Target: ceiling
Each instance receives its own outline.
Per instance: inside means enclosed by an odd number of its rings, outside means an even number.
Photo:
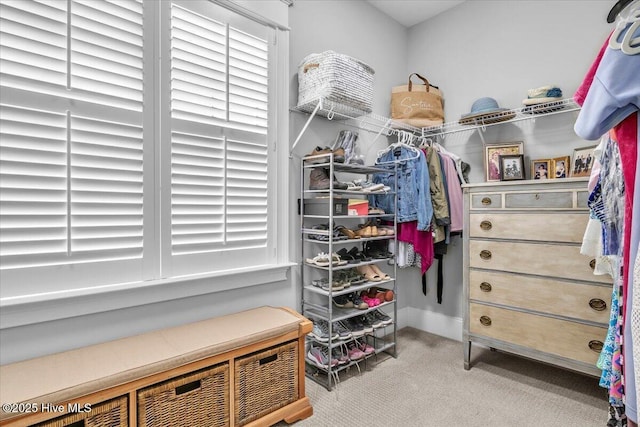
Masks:
[[[464,2],[466,0],[366,0],[371,4],[407,28],[424,21],[455,6]]]

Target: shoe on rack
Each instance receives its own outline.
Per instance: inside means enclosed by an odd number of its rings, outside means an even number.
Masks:
[[[369,321],[369,319],[366,315],[362,315],[357,318],[363,325],[364,333],[367,334],[371,334],[374,332],[374,328],[373,324]]]
[[[380,320],[383,326],[387,326],[393,323],[393,319],[381,310],[380,309],[376,309],[371,312],[376,318]]]
[[[312,330],[309,334],[311,337],[320,342],[327,342],[330,340],[334,340],[338,339],[338,334],[333,330],[330,336],[329,331],[329,323],[324,320],[313,320],[313,325]]]
[[[364,317],[369,324],[374,328],[372,329],[377,329],[382,328],[383,324],[382,320],[376,317],[373,313],[374,312],[369,312],[365,314],[364,313]]]
[[[356,317],[344,319],[343,323],[351,332],[353,337],[360,337],[365,334],[365,330],[363,323]]]
[[[344,365],[349,363],[350,359],[348,355],[348,351],[344,350],[342,346],[331,349],[333,350],[332,351],[332,358],[337,360],[338,361],[338,365]]]
[[[333,329],[338,335],[338,339],[341,340],[347,340],[352,338],[353,337],[352,332],[348,329],[346,325],[339,321],[333,323]]]
[[[311,346],[307,354],[307,359],[318,367],[324,369],[329,369],[330,366],[335,367],[339,363],[338,360],[332,357],[330,359],[327,348],[318,346]]]
[[[338,295],[340,296],[333,297],[333,301],[334,305],[340,308],[353,308],[354,304],[352,300],[350,299],[349,299],[348,295]]]
[[[391,278],[388,274],[381,270],[378,265],[374,264],[371,264],[370,266],[373,271],[383,279],[381,280],[390,280]]]
[[[365,310],[369,308],[369,306],[358,294],[354,292],[347,295],[347,296],[352,302],[354,308],[361,310]]]
[[[322,148],[317,145],[314,150],[309,154],[304,157],[304,160],[312,164],[324,163],[328,163],[329,159],[328,155],[331,154],[333,155],[334,162],[339,163],[345,163],[345,154],[344,149],[340,148],[333,150],[331,148],[327,147]]]
[[[331,184],[329,178],[327,174],[323,168],[313,168],[310,173],[310,177],[309,190],[324,190],[329,189]]]
[[[366,341],[362,340],[355,340],[354,342],[357,348],[359,349],[367,356],[372,354],[375,353],[375,348],[367,343]]]
[[[348,351],[348,355],[351,361],[356,361],[361,359],[365,357],[365,353],[360,349],[356,343],[352,341],[347,344]]]

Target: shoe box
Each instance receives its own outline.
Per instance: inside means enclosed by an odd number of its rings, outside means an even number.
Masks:
[[[330,204],[333,203],[333,215],[348,215],[348,199],[324,197],[319,197],[311,199],[305,199],[304,204],[304,211],[305,215],[315,215],[328,216],[329,214]]]

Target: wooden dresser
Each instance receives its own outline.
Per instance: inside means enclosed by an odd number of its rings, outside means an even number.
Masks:
[[[464,253],[464,368],[470,369],[471,343],[473,342],[584,373],[599,376],[601,371],[595,366],[606,335],[610,312],[612,286],[610,277],[593,275],[594,259],[579,253],[589,213],[587,182],[583,177],[540,181],[535,180],[474,184],[464,185],[465,230],[463,243]]]

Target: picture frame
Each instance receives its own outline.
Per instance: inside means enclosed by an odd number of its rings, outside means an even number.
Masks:
[[[506,155],[499,155],[500,173],[500,181],[525,180],[524,155],[522,154],[510,154]]]
[[[508,142],[490,143],[484,145],[484,160],[485,180],[488,182],[501,180],[500,175],[500,168],[499,155],[524,155],[524,141],[516,141],[514,142]]]
[[[552,175],[551,175],[554,179],[558,179],[567,178],[570,172],[570,164],[571,166],[570,156],[564,156],[560,157],[554,158],[552,160]]]
[[[571,177],[590,177],[591,171],[594,161],[594,151],[597,145],[592,146],[584,147],[574,149],[573,154],[571,166]]]
[[[539,159],[531,161],[531,179],[538,180],[551,179],[555,176],[552,175],[553,171],[552,159]]]

